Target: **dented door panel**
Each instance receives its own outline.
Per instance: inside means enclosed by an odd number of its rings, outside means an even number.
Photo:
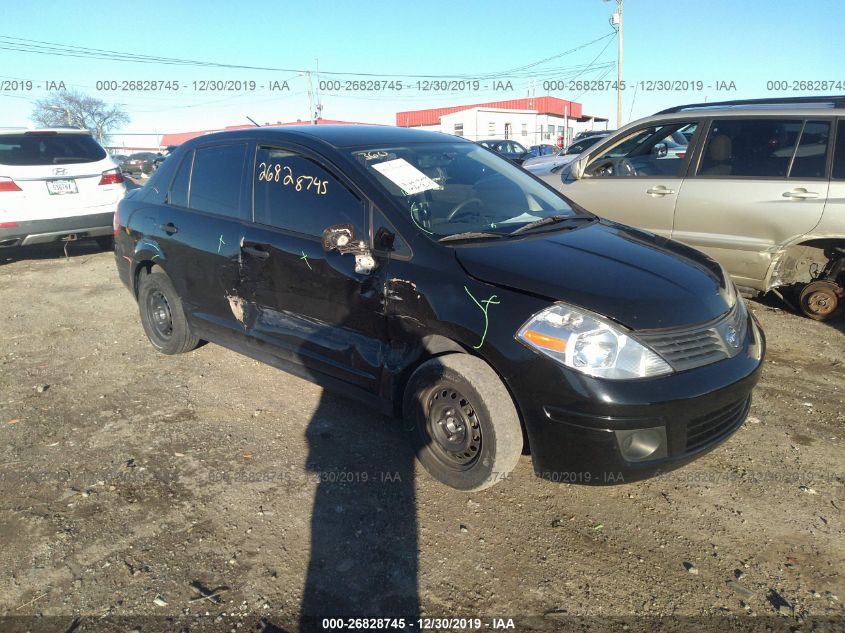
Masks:
[[[269,351],[312,370],[346,381],[370,391],[377,391],[386,340],[383,307],[383,276],[387,270],[380,268],[367,275],[356,273],[354,256],[335,253],[324,253],[318,240],[255,224],[246,233],[241,254],[240,274],[242,291],[246,304],[245,324],[249,335],[257,345],[267,344]],[[255,256],[251,249],[267,252],[267,256]]]

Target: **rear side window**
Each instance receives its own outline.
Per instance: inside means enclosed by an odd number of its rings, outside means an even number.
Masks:
[[[826,159],[831,127],[830,121],[807,121],[803,128],[798,146],[789,174],[789,178],[823,178],[825,174]]]
[[[14,166],[38,166],[96,162],[106,158],[107,153],[94,138],[86,134],[66,134],[65,133],[33,133],[21,135],[0,135],[0,164]]]
[[[187,154],[183,159],[171,184],[166,201],[169,204],[185,207],[188,207],[188,191],[193,160],[194,152],[192,151]]]
[[[362,200],[352,193],[338,179],[312,160],[294,152],[279,149],[259,148],[257,152],[254,178],[255,222],[312,236],[322,236],[323,231],[330,226],[338,224],[352,224],[355,228],[356,237],[366,235],[366,209]]]
[[[698,173],[703,176],[749,178],[820,178],[824,176],[828,141],[830,134],[830,123],[826,121],[809,121],[766,118],[751,119],[713,120],[707,136]]]
[[[845,119],[841,119],[837,125],[837,138],[833,164],[833,178],[838,179],[845,179]]]
[[[199,148],[195,152],[188,204],[190,208],[219,215],[242,219],[246,219],[240,205],[244,163],[247,150],[247,144],[230,144]]]

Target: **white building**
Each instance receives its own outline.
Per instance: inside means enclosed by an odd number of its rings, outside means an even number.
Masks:
[[[606,129],[608,119],[583,115],[581,104],[552,97],[538,97],[471,105],[402,112],[396,113],[397,126],[429,129],[467,138],[475,141],[487,139],[512,139],[527,147],[540,144],[567,145],[576,133],[583,130]]]

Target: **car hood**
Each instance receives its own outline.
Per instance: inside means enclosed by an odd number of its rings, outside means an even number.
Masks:
[[[650,233],[601,219],[580,228],[511,239],[494,243],[486,242],[455,248],[456,257],[468,274],[482,281],[582,307],[612,319],[632,329],[649,329],[687,326],[712,320],[729,310],[730,295],[721,268],[715,261],[696,250]]]
[[[547,171],[557,166],[567,164],[573,161],[578,155],[566,155],[562,156],[552,155],[553,156],[542,157],[523,162],[523,167],[530,171]]]

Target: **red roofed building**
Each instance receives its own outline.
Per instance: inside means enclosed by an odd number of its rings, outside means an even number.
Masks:
[[[499,138],[513,139],[526,146],[544,144],[568,144],[576,132],[582,129],[593,129],[596,123],[600,124],[602,130],[606,128],[607,118],[584,115],[580,103],[549,96],[543,96],[402,112],[396,113],[396,125],[402,127],[425,128],[465,137],[472,140]]]

